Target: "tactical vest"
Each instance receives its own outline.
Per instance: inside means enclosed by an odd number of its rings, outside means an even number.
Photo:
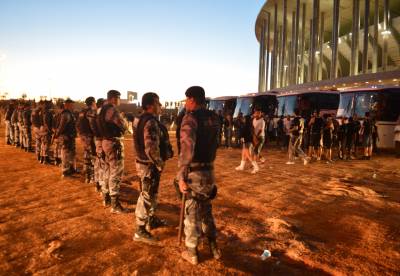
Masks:
[[[89,110],[88,108],[84,108],[79,114],[79,116],[77,122],[77,129],[79,134],[85,136],[93,136],[89,122],[88,117],[87,119],[87,114]]]
[[[35,127],[39,128],[41,127],[43,123],[43,119],[41,117],[41,113],[40,109],[37,108],[32,111],[31,117],[32,125]]]
[[[66,109],[64,109],[61,113],[61,117],[68,113],[71,119],[65,126],[63,132],[61,132],[58,134],[64,136],[75,137],[76,136],[75,119],[74,114],[70,111]]]
[[[57,130],[59,126],[61,118],[62,110],[61,112],[59,111],[55,113],[53,120],[53,124],[52,126],[53,130]]]
[[[53,114],[49,111],[51,110],[44,110],[42,114],[43,114],[42,116],[43,122],[43,126],[47,127],[48,130],[51,130],[53,125]]]
[[[28,110],[24,110],[23,113],[23,122],[24,126],[29,127],[32,125],[31,120],[31,111],[29,108]]]
[[[113,108],[113,104],[107,104],[102,107],[102,108],[98,117],[97,115],[97,125],[102,138],[110,139],[116,137],[121,137],[123,134],[123,130],[113,123],[105,121],[105,117],[107,112],[109,108]]]
[[[144,132],[144,128],[146,124],[149,120],[156,120],[161,132],[160,143],[159,147],[161,159],[165,161],[173,157],[172,145],[170,144],[168,131],[166,127],[159,122],[153,115],[147,113],[143,113],[140,117],[135,133],[134,138],[135,144],[135,148],[138,159],[145,161],[150,161],[145,151]]]
[[[196,143],[194,151],[194,155],[192,161],[194,163],[210,163],[214,161],[216,157],[216,153],[218,145],[218,140],[220,128],[221,127],[220,122],[218,115],[211,111],[204,109],[199,109],[191,113],[196,119],[198,126],[196,136]]]
[[[91,110],[86,113],[86,116],[88,120],[91,131],[95,137],[100,138],[101,138],[101,134],[98,127],[97,122],[97,113],[95,110]]]
[[[11,121],[11,118],[14,111],[14,108],[13,107],[9,107],[7,110],[5,118],[6,119],[4,120]]]

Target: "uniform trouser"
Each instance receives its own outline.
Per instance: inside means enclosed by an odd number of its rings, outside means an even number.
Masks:
[[[96,154],[94,162],[94,181],[98,183],[102,187],[107,185],[104,183],[104,176],[105,160],[105,156],[104,152],[102,148],[102,140],[97,138],[95,140]],[[107,184],[108,187],[108,182]]]
[[[57,138],[55,138],[53,143],[54,143],[53,157],[56,158],[57,158],[61,159],[62,153],[62,143],[61,139]]]
[[[20,135],[19,131],[20,132],[18,124],[13,124],[14,130],[14,144],[19,144],[20,142]]]
[[[81,135],[80,137],[83,147],[83,156],[84,166],[85,176],[87,180],[94,181],[94,161],[95,149],[94,138],[91,136],[87,136]]]
[[[30,148],[31,146],[32,140],[32,136],[31,127],[29,126],[25,126],[22,128],[23,132],[23,143],[22,143],[25,148]]]
[[[306,155],[301,148],[301,144],[302,140],[301,136],[299,136],[291,135],[290,140],[288,152],[289,157],[289,161],[293,162],[296,154],[300,157],[304,159],[306,156]]]
[[[185,203],[185,218],[184,222],[185,242],[186,247],[193,248],[198,247],[199,239],[203,233],[207,238],[214,239],[216,238],[216,228],[213,217],[212,212],[212,207],[211,200],[197,200],[193,198],[188,198]]]
[[[37,155],[41,155],[41,148],[42,140],[42,136],[38,127],[33,127],[33,132],[35,143],[35,151]]]
[[[14,139],[13,140],[14,136],[13,133],[14,133],[12,125],[10,121],[6,120],[5,123],[5,132],[6,130],[5,140],[6,144],[7,142],[12,144]]]
[[[75,158],[76,152],[75,137],[61,136],[57,138],[60,140],[62,147],[61,151],[62,171],[64,173],[68,172],[72,169],[74,168]]]
[[[104,139],[102,142],[102,147],[105,154],[104,182],[103,183],[102,190],[103,194],[108,194],[111,196],[119,196],[120,184],[122,179],[124,168],[124,147],[123,143],[122,138],[114,138],[112,139]]]
[[[48,157],[51,145],[51,134],[48,132],[44,134],[42,132],[41,137],[41,143],[40,147],[41,151],[41,156],[44,157]]]
[[[156,167],[152,165],[147,165],[136,163],[136,168],[138,175],[140,179],[141,186],[141,190],[136,206],[135,214],[136,218],[136,226],[143,226],[147,224],[150,218],[155,215],[157,204],[157,198],[159,186],[160,178],[160,173]]]
[[[19,134],[19,141],[22,147],[23,145],[24,147],[24,128],[23,124],[19,123],[18,122]]]
[[[225,146],[227,147],[231,147],[232,139],[232,129],[228,128],[229,129],[225,129],[224,133],[225,141]]]

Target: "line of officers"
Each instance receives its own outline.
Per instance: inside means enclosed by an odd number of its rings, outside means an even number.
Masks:
[[[79,135],[83,146],[85,182],[94,184],[96,191],[102,194],[103,205],[111,208],[111,212],[117,214],[129,212],[120,203],[120,186],[124,170],[124,136],[129,126],[117,108],[120,103],[120,92],[111,89],[107,94],[107,100],[90,97],[85,100],[86,106],[76,117],[74,113],[74,102],[68,99],[53,111],[51,102],[42,101],[37,104],[28,103],[10,104],[6,112],[6,143],[35,153],[40,163],[61,165],[62,178],[73,177],[78,172],[75,163],[75,138]],[[184,215],[184,228],[186,249],[182,252],[182,258],[194,265],[198,263],[198,253],[197,248],[202,234],[208,239],[211,254],[217,259],[221,259],[221,252],[217,246],[216,237],[217,233],[212,212],[212,201],[217,193],[213,164],[216,156],[220,126],[220,121],[217,114],[205,108],[205,93],[202,87],[194,86],[187,89],[186,98],[185,115],[180,118],[177,135],[179,156],[178,173],[174,181],[175,186],[180,195],[185,194]],[[143,113],[133,122],[133,138],[136,155],[136,170],[140,180],[140,193],[135,210],[136,229],[132,240],[153,245],[158,243],[158,239],[151,234],[151,230],[167,226],[167,222],[156,216],[158,190],[161,176],[167,160],[173,157],[174,153],[171,146],[167,129],[158,119],[161,112],[161,106],[158,94],[150,93],[143,94],[142,103]],[[50,158],[50,149],[53,144],[53,159]],[[34,137],[35,151],[32,146],[32,132]]]

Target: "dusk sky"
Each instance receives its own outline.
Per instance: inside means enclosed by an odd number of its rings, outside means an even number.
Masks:
[[[162,101],[183,99],[186,88],[192,85],[200,85],[205,88],[207,96],[236,95],[257,91],[258,59],[258,43],[254,34],[254,24],[264,0],[203,0],[195,1],[153,0],[149,1],[119,0],[72,0],[68,1],[48,0],[0,0],[0,95],[7,91],[11,97],[18,97],[27,92],[29,98],[41,96],[70,97],[74,99],[83,99],[88,96],[103,97],[109,89],[119,89],[125,98],[127,90],[143,93],[151,90],[159,93]]]

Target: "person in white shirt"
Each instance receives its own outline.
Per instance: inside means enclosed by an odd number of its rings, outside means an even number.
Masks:
[[[265,162],[264,158],[261,157],[261,152],[264,145],[265,139],[265,126],[266,126],[265,122],[261,108],[257,107],[256,106],[253,116],[253,124],[254,134],[252,151],[253,153],[254,161],[259,162],[259,161],[263,163]]]

